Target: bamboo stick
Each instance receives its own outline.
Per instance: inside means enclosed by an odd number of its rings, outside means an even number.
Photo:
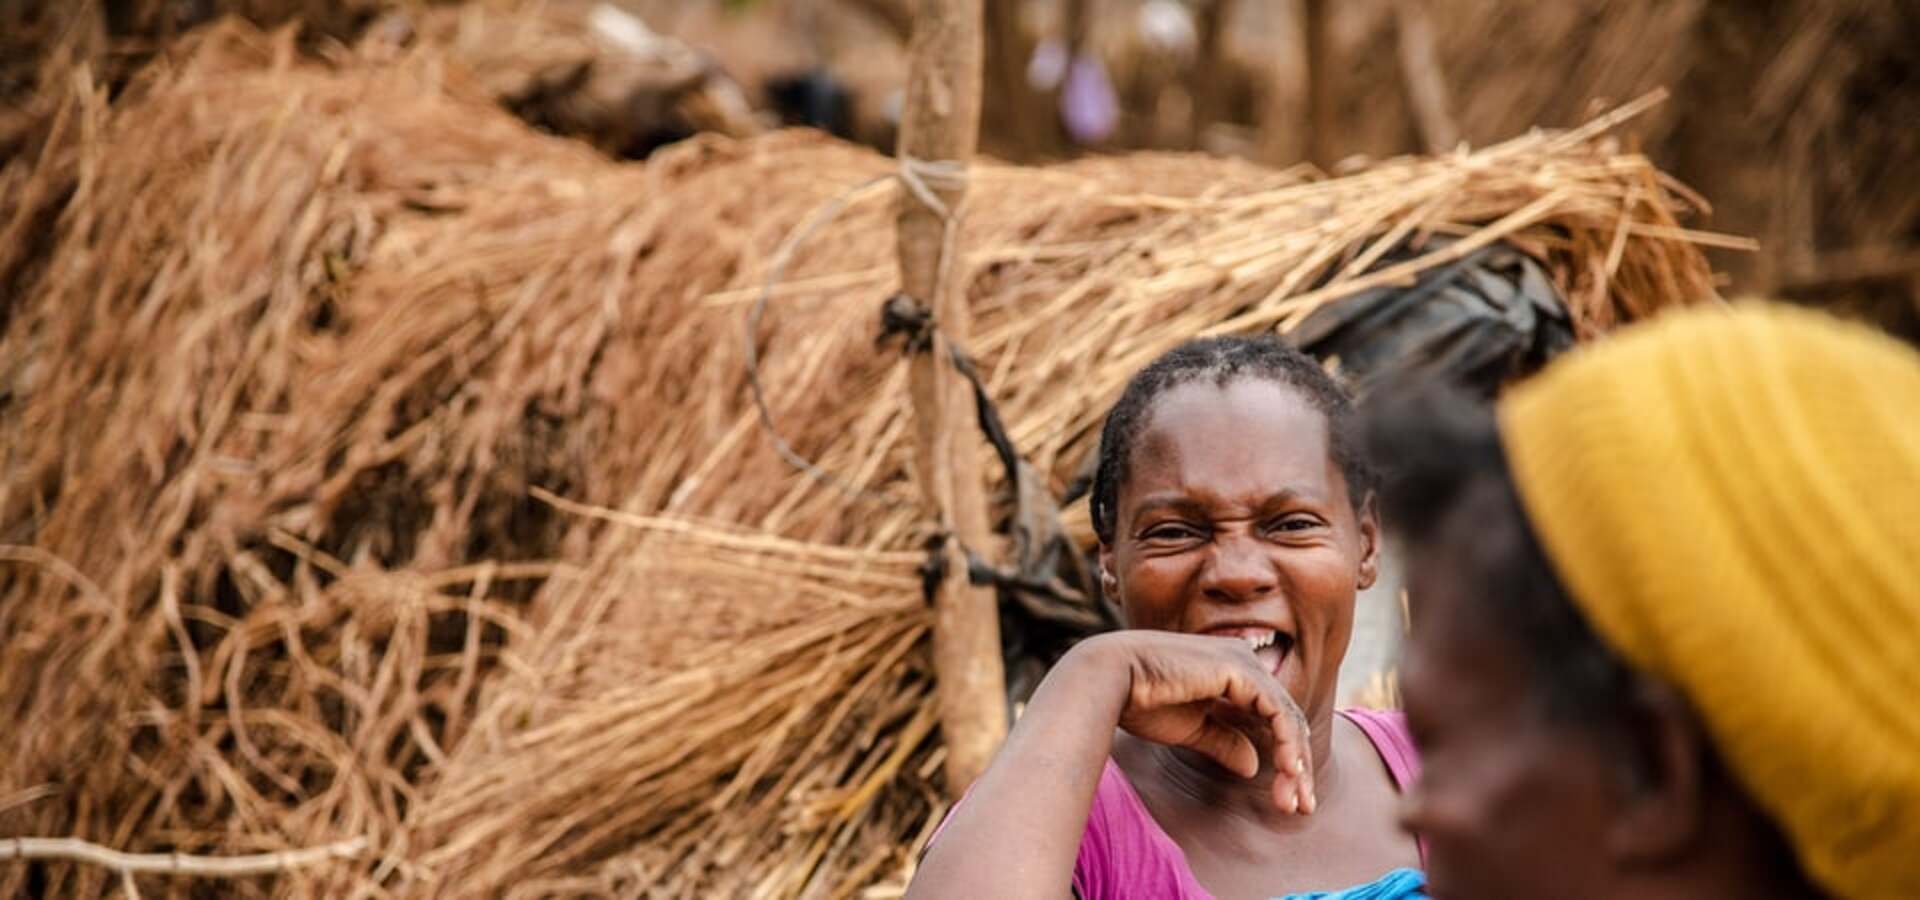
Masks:
[[[905,177],[915,177],[915,161],[959,164],[930,188],[944,209],[931,205],[914,190],[902,190],[897,220],[898,251],[904,293],[932,308],[937,330],[932,350],[912,355],[909,380],[918,438],[914,470],[941,529],[954,538],[945,544],[945,573],[935,598],[934,659],[943,738],[949,749],[945,768],[947,792],[955,798],[982,772],[1004,736],[1007,719],[996,602],[991,590],[970,585],[962,546],[984,553],[991,544],[976,427],[966,387],[948,363],[949,340],[965,344],[971,333],[971,315],[953,272],[959,216],[966,193],[965,168],[977,144],[982,67],[981,0],[922,0],[915,19],[909,78],[899,146]]]
[[[127,853],[75,838],[16,837],[0,840],[0,859],[65,859],[93,864],[127,874],[171,874],[219,877],[241,877],[273,873],[338,859],[350,859],[359,855],[368,845],[364,837],[313,848],[225,857],[191,855],[175,853]]]

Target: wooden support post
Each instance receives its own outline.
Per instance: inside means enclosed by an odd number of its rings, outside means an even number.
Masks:
[[[1450,112],[1446,82],[1438,56],[1436,30],[1424,0],[1397,0],[1395,6],[1398,55],[1405,89],[1425,151],[1430,154],[1448,153],[1457,147],[1461,139],[1461,133]]]
[[[849,5],[866,13],[875,21],[885,27],[902,42],[910,41],[913,25],[913,8],[906,0],[847,0]]]
[[[1187,137],[1187,149],[1205,149],[1204,134],[1209,127],[1226,120],[1226,111],[1229,63],[1225,51],[1227,24],[1234,10],[1235,0],[1211,0],[1200,7],[1197,24],[1198,44],[1186,87],[1190,101],[1191,122]]]
[[[1332,23],[1333,5],[1325,0],[1304,0],[1302,8],[1308,88],[1306,124],[1308,154],[1310,161],[1323,170],[1330,172],[1336,159],[1335,127],[1337,94],[1333,78],[1332,52],[1333,48]]]
[[[1296,16],[1285,42],[1269,55],[1265,70],[1266,86],[1257,117],[1257,158],[1273,168],[1285,168],[1309,159],[1309,91],[1310,69],[1307,50],[1306,19],[1304,13]]]
[[[1068,150],[1057,104],[1060,86],[1040,91],[1028,83],[1027,72],[1037,44],[1023,24],[1023,0],[983,0],[982,10],[985,39],[983,80],[987,119],[993,139],[1027,154],[1054,155]]]
[[[973,155],[978,138],[982,74],[982,0],[921,0],[914,17],[910,67],[898,147],[905,177],[913,178],[920,162],[955,168],[922,180],[946,215],[913,190],[901,190],[896,227],[903,293],[931,308],[937,332],[933,348],[911,355],[910,382],[917,436],[916,475],[940,527],[953,538],[945,544],[945,574],[935,599],[934,662],[942,732],[946,747],[946,789],[954,799],[983,771],[1006,734],[1007,716],[996,598],[992,589],[970,585],[962,546],[983,554],[992,551],[978,426],[968,387],[949,362],[950,340],[965,343],[970,334],[971,317],[957,269],[959,220],[966,191],[965,167]]]

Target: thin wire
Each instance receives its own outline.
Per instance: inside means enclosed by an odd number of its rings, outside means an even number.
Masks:
[[[897,498],[858,487],[821,468],[797,452],[780,433],[773,420],[759,372],[760,360],[756,339],[764,312],[774,288],[782,278],[797,248],[828,222],[832,221],[864,193],[895,178],[891,173],[869,179],[844,192],[815,210],[803,226],[789,233],[775,253],[775,259],[758,297],[749,312],[744,331],[747,374],[761,425],[782,459],[809,477],[852,498],[902,505]]]
[[[966,165],[954,160],[925,161],[904,155],[895,172],[873,177],[853,186],[811,212],[801,226],[790,232],[776,249],[772,266],[746,319],[744,335],[746,369],[760,424],[784,461],[817,482],[854,499],[873,501],[893,506],[907,506],[896,497],[860,487],[818,466],[795,450],[775,425],[760,375],[760,357],[756,340],[765,309],[799,246],[812,238],[815,232],[837,218],[869,190],[895,180],[913,197],[938,215],[946,227],[952,227],[952,210],[934,193],[934,187],[953,189],[965,185]],[[943,250],[942,263],[948,254]]]

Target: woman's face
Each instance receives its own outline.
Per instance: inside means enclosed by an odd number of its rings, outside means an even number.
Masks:
[[[1131,450],[1128,477],[1118,485],[1114,541],[1100,550],[1105,588],[1119,599],[1128,627],[1241,637],[1271,644],[1256,651],[1314,722],[1331,712],[1338,670],[1349,640],[1356,592],[1375,579],[1377,526],[1371,513],[1356,515],[1343,477],[1331,454],[1328,421],[1291,387],[1248,377],[1217,386],[1205,380],[1172,387],[1154,403]]]
[[[1621,769],[1591,732],[1552,721],[1545,714],[1526,652],[1490,613],[1483,592],[1504,589],[1484,561],[1513,539],[1499,507],[1466,504],[1449,513],[1434,539],[1408,547],[1407,571],[1413,621],[1401,669],[1402,700],[1422,759],[1422,778],[1403,798],[1403,823],[1426,840],[1429,894],[1435,898],[1552,896],[1572,898],[1617,895],[1603,859],[1610,806]]]

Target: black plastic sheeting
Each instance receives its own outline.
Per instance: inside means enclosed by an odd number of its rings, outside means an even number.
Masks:
[[[1510,246],[1497,244],[1476,251],[1458,261],[1421,273],[1413,285],[1372,289],[1331,303],[1309,316],[1289,337],[1298,347],[1334,365],[1358,395],[1364,396],[1382,384],[1407,380],[1449,380],[1489,398],[1505,383],[1536,370],[1574,343],[1573,331],[1563,302],[1540,262]],[[1405,249],[1385,255],[1381,267],[1416,256]],[[1423,249],[1430,252],[1447,244],[1430,240]]]
[[[1332,302],[1313,313],[1288,336],[1297,346],[1335,368],[1359,397],[1385,385],[1432,380],[1449,381],[1490,398],[1503,384],[1535,371],[1575,342],[1568,312],[1541,263],[1513,247],[1497,243],[1417,275],[1412,283],[1368,290]],[[1004,467],[1012,496],[1002,498],[998,530],[1012,536],[1012,557],[1001,568],[968,553],[972,583],[995,587],[1000,599],[1002,642],[1009,700],[1016,704],[1029,696],[1054,660],[1080,638],[1121,626],[1113,599],[1101,596],[1094,557],[1072,544],[1059,524],[1060,508],[1082,498],[1093,474],[1088,465],[1056,503],[1039,473],[1013,448],[987,390],[964,353],[955,352],[954,363],[972,384],[982,429]],[[1415,250],[1405,245],[1383,256],[1374,268],[1389,266],[1452,245],[1449,239],[1431,238]],[[890,322],[887,332],[906,330]]]

